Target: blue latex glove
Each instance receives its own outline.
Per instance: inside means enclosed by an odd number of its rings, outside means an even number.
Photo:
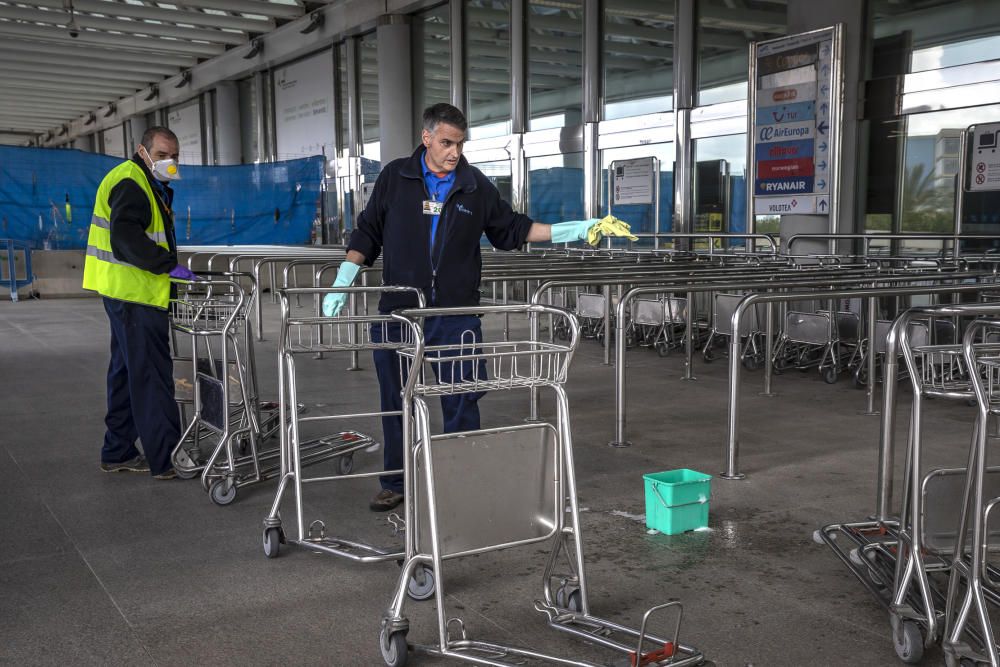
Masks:
[[[168,275],[173,278],[186,281],[194,281],[199,280],[198,276],[185,266],[178,264],[175,268],[170,271]]]
[[[347,287],[352,284],[361,267],[353,262],[345,261],[340,264],[336,278],[331,287]],[[322,307],[323,315],[327,317],[336,317],[343,307],[347,299],[347,293],[341,292],[324,295]]]
[[[554,243],[561,243],[570,242],[587,239],[589,229],[600,220],[593,218],[592,219],[562,222],[551,225],[551,241]]]

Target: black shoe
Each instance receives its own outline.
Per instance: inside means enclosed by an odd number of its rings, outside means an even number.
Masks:
[[[153,475],[153,478],[159,480],[166,480],[175,479],[177,476],[175,469],[170,468],[165,471],[159,474]]]
[[[382,512],[392,510],[402,503],[404,498],[402,493],[387,489],[383,489],[373,498],[369,505],[371,511]]]
[[[141,454],[129,460],[118,463],[108,463],[102,462],[100,465],[102,471],[107,472],[150,472],[149,464]]]

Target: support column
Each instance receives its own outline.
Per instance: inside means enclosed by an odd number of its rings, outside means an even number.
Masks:
[[[465,43],[465,0],[450,0],[450,40],[451,44],[450,63],[450,80],[451,104],[464,111],[466,106],[465,58],[466,54]]]
[[[128,133],[126,138],[127,144],[127,152],[129,156],[134,152],[136,147],[141,141],[142,136],[148,127],[145,115],[140,114],[129,119],[126,123],[128,129]]]
[[[413,123],[411,65],[410,59],[411,47],[410,16],[397,14],[387,14],[379,17],[377,24],[380,149],[382,165],[396,158],[410,155],[415,145],[412,131]]]
[[[601,119],[603,94],[602,86],[603,82],[601,56],[601,21],[604,3],[599,0],[584,3],[583,50],[583,98],[582,102],[584,153],[584,215],[589,218],[602,217],[600,209],[600,194],[603,183],[603,174],[600,167],[599,134],[599,123]]]
[[[510,80],[511,110],[511,133],[518,134],[527,131],[529,114],[527,95],[528,95],[527,68],[526,0],[512,0],[510,4],[510,29],[511,43],[510,48],[511,76]]]
[[[792,34],[828,27],[837,23],[844,24],[844,60],[842,64],[844,80],[839,164],[835,166],[839,173],[839,204],[836,208],[836,216],[786,215],[781,218],[781,237],[797,233],[851,233],[863,231],[864,185],[857,182],[855,167],[864,156],[859,149],[859,92],[865,79],[866,51],[869,47],[866,11],[866,0],[843,0],[836,2],[818,3],[811,0],[788,0],[788,34]],[[801,248],[796,244],[796,252],[826,252],[829,245],[822,241],[815,248],[804,242]],[[845,244],[843,251],[848,251],[850,246]]]
[[[253,78],[254,112],[254,133],[256,137],[255,148],[256,150],[255,161],[261,163],[268,161],[268,157],[266,147],[265,112],[264,81],[269,75],[265,72],[258,71],[254,73]]]
[[[688,233],[693,230],[693,171],[694,167],[693,144],[690,135],[690,124],[691,110],[695,104],[695,88],[697,51],[696,38],[698,23],[695,0],[676,0],[676,13],[674,51],[675,162],[674,173],[674,204],[673,231]],[[674,248],[687,248],[690,240],[675,240]],[[660,220],[655,222],[659,230]]]
[[[224,165],[233,165],[240,164],[242,159],[241,140],[241,128],[238,86],[236,82],[227,82],[218,83],[215,92],[214,126],[215,130],[215,164]]]

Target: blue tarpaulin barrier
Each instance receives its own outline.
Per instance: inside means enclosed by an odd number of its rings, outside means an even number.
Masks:
[[[323,170],[323,156],[263,164],[228,166],[180,165],[183,179],[174,185],[175,232],[178,244],[217,245],[254,244],[306,244],[310,242],[313,223],[317,213]],[[0,236],[26,242],[35,249],[79,249],[85,246],[97,188],[106,173],[122,161],[118,158],[75,150],[0,146]]]

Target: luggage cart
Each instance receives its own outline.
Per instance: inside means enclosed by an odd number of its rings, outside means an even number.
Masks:
[[[278,448],[263,449],[261,444],[278,429],[278,407],[276,403],[260,402],[258,398],[252,335],[247,317],[249,302],[239,280],[247,278],[246,274],[228,273],[207,273],[204,280],[178,283],[178,296],[171,300],[170,312],[175,351],[179,350],[177,334],[188,334],[191,339],[191,357],[174,357],[179,361],[191,363],[192,393],[190,400],[181,396],[182,415],[189,404],[194,411],[172,454],[172,463],[179,476],[190,479],[200,472],[202,484],[214,504],[227,505],[235,500],[238,487],[263,481],[277,475]],[[203,461],[202,441],[208,439],[211,449]]]
[[[604,325],[604,317],[606,306],[606,296],[601,293],[593,293],[581,292],[577,294],[575,312],[581,327],[581,335],[585,338],[599,338],[603,335]]]
[[[722,293],[714,295],[713,304],[711,329],[702,352],[702,357],[707,364],[716,358],[717,351],[714,346],[723,343],[725,339],[732,335],[732,315],[746,294],[729,294]],[[741,359],[743,366],[751,370],[758,368],[763,360],[763,349],[760,343],[762,332],[760,324],[761,319],[758,306],[754,305],[749,313],[741,322],[740,338],[746,341],[742,348]]]
[[[906,455],[902,508],[898,519],[827,525],[813,534],[816,542],[828,545],[889,613],[892,638],[897,656],[907,664],[921,661],[925,649],[942,637],[942,623],[953,618],[955,575],[954,564],[978,544],[986,551],[1000,548],[1000,531],[991,531],[989,543],[979,543],[964,534],[969,487],[966,481],[970,467],[923,469],[921,425],[923,400],[930,398],[958,400],[968,402],[980,373],[967,370],[978,366],[968,361],[961,345],[912,345],[927,340],[927,322],[914,321],[909,311],[892,324],[900,337],[900,349],[914,390]],[[982,491],[1000,496],[1000,467],[994,467],[983,478]],[[989,343],[977,347],[1000,359],[1000,345]],[[976,639],[983,635],[977,628],[965,628],[966,636]],[[994,603],[1000,600],[994,591],[984,597]],[[1000,570],[990,567],[988,571],[1000,581]],[[949,315],[964,307],[946,306]],[[921,314],[931,314],[934,308],[919,308]],[[959,665],[958,658],[948,664]]]
[[[654,348],[661,357],[667,357],[672,349],[678,347],[683,343],[684,328],[687,321],[687,299],[670,296],[665,296],[652,299],[637,299],[633,301],[629,332],[630,338],[640,345]]]
[[[401,559],[404,554],[401,548],[390,549],[373,546],[360,541],[326,535],[327,523],[317,518],[306,527],[303,491],[304,484],[376,477],[404,471],[383,471],[353,474],[353,457],[357,452],[379,447],[379,443],[371,436],[352,430],[341,431],[307,440],[303,438],[302,427],[308,423],[335,423],[345,420],[401,415],[397,412],[346,413],[301,417],[290,407],[298,404],[297,370],[300,360],[322,358],[319,353],[355,353],[380,349],[391,350],[413,346],[410,338],[390,335],[390,329],[400,329],[400,324],[389,315],[351,315],[358,310],[351,303],[335,318],[293,314],[290,299],[303,296],[312,297],[338,292],[348,294],[351,301],[391,292],[411,292],[419,304],[424,304],[423,292],[415,287],[381,287],[295,288],[279,290],[281,321],[279,344],[279,387],[281,420],[286,426],[281,432],[281,474],[275,499],[263,524],[263,546],[265,555],[270,559],[278,556],[281,544],[290,543],[318,552],[344,557],[354,561],[367,563]],[[303,471],[318,444],[322,444],[330,455],[338,458],[337,476],[304,477]],[[294,499],[296,539],[288,539],[283,530],[280,508],[286,492]],[[394,513],[388,518],[397,533],[402,523]],[[409,327],[401,327],[403,335],[409,333]]]
[[[862,389],[868,387],[868,366],[867,359],[870,348],[876,356],[876,374],[882,366],[886,349],[886,340],[893,322],[888,320],[877,320],[875,327],[875,338],[874,345],[870,345],[867,338],[862,339],[852,355],[848,365],[852,372],[854,386]],[[929,327],[925,321],[911,320],[908,325],[910,329],[908,338],[912,345],[918,347],[929,345],[931,341]],[[901,373],[897,378],[897,381],[905,377],[905,373]]]
[[[567,396],[563,385],[580,336],[576,318],[566,311],[546,305],[520,306],[411,310],[393,315],[412,329],[413,346],[399,353],[405,364],[404,425],[414,420],[413,428],[404,430],[405,448],[406,486],[416,491],[406,495],[407,551],[397,589],[381,624],[379,643],[383,658],[390,667],[405,665],[409,650],[484,665],[513,665],[527,662],[597,667],[599,663],[547,655],[536,651],[471,639],[461,618],[447,617],[444,560],[541,543],[551,545],[542,580],[542,597],[533,603],[551,627],[620,653],[624,665],[694,665],[704,662],[700,651],[677,642],[682,613],[679,601],[658,605],[646,612],[639,631],[591,615],[583,560]],[[533,388],[550,388],[556,397],[557,423],[535,423],[432,436],[427,399],[433,396]],[[424,346],[422,318],[458,314],[490,317],[500,315],[565,318],[571,337],[565,345],[536,340],[487,342],[470,339],[456,345]],[[431,568],[434,574],[438,636],[435,645],[408,645],[409,621],[403,615],[405,598],[415,571]],[[647,633],[647,621],[657,613],[673,614],[671,640]],[[563,560],[568,568],[566,575],[555,570]]]
[[[803,370],[816,367],[826,383],[832,384],[836,382],[840,370],[846,367],[849,357],[841,342],[841,335],[852,336],[856,342],[859,325],[858,316],[852,312],[837,312],[835,320],[829,311],[819,311],[815,313],[788,311],[785,317],[784,326],[773,354],[773,367],[775,372],[779,373],[794,367]]]

